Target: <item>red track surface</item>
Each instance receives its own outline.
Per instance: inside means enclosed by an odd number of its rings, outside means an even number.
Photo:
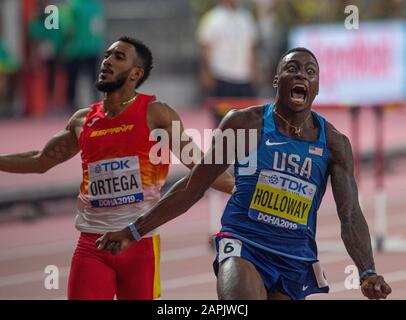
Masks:
[[[32,222],[17,221],[0,224],[0,299],[65,299],[70,260],[78,235],[73,225],[75,201],[66,201],[52,204],[46,208],[49,215]],[[208,247],[209,219],[209,202],[207,196],[184,215],[161,228],[162,250],[161,276],[162,280],[162,299],[216,299],[215,280],[211,266],[214,254]],[[353,264],[346,252],[338,250],[335,244],[340,242],[340,229],[331,190],[327,190],[323,205],[319,212],[318,237],[320,248],[328,247],[329,251],[321,250],[319,257],[330,283],[331,293],[327,295],[315,295],[309,299],[363,299],[359,290],[348,290],[344,288],[344,281],[347,276],[344,272],[346,266]],[[5,122],[0,125],[0,149],[2,153],[32,150],[41,147],[50,136],[63,128],[66,120],[30,120]],[[406,239],[406,187],[406,161],[398,160],[392,162],[386,176],[385,184],[388,201],[387,205],[388,233],[392,239],[396,237]],[[22,187],[72,183],[80,181],[80,163],[77,157],[67,163],[53,169],[45,175],[18,175],[0,174],[0,190],[17,190]],[[379,271],[385,275],[393,290],[390,299],[406,299],[406,252],[375,253],[376,265]],[[402,129],[406,120],[406,110],[389,112],[386,116],[385,131],[386,148],[406,147],[406,131]],[[372,234],[374,234],[374,187],[373,170],[366,168],[362,173],[360,189],[363,207]],[[371,150],[374,142],[373,137],[374,124],[372,114],[366,111],[362,116],[361,137],[362,151]],[[44,270],[47,265],[56,265],[60,269],[59,290],[47,290],[44,286]],[[189,113],[182,116],[187,127],[210,128],[211,123],[209,115],[202,113]],[[347,116],[340,112],[330,112],[325,115],[337,128],[349,133],[349,122]],[[328,241],[333,241],[334,245],[327,245]],[[180,170],[178,165],[172,170]]]

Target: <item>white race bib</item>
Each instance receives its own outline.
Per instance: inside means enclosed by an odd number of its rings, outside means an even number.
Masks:
[[[131,157],[116,158],[94,162],[88,164],[88,173],[89,177],[88,194],[92,207],[96,208],[109,207],[113,207],[130,204],[144,200],[140,170],[139,158],[136,156],[129,156]]]
[[[229,257],[233,257],[235,256],[240,257],[241,255],[242,243],[240,240],[229,238],[222,238],[219,242],[218,261],[219,263]]]

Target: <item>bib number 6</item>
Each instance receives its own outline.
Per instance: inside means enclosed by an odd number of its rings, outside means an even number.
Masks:
[[[227,238],[224,238],[219,241],[219,253],[218,251],[219,257],[218,262],[220,262],[229,257],[236,256],[240,257],[241,255],[241,250],[242,244],[240,240]]]
[[[233,243],[229,242],[227,242],[224,247],[224,251],[223,249],[224,254],[228,254],[232,252],[234,250]]]

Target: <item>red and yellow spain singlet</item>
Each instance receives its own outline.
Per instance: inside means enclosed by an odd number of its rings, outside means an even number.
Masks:
[[[78,204],[76,221],[75,226],[80,232],[99,233],[121,230],[127,226],[159,200],[161,187],[164,183],[168,173],[168,164],[162,164],[154,165],[150,160],[150,150],[157,141],[150,140],[150,130],[147,125],[147,113],[148,105],[156,98],[153,96],[138,94],[134,102],[115,118],[109,118],[104,115],[102,102],[92,105],[83,125],[79,140],[82,161],[83,177],[78,198]]]

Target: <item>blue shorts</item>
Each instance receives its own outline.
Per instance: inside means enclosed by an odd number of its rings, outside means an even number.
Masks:
[[[294,300],[302,299],[309,295],[317,293],[328,293],[329,291],[327,280],[318,260],[312,262],[304,261],[283,257],[266,251],[231,237],[218,236],[215,238],[217,254],[213,266],[216,277],[218,273],[219,263],[230,257],[235,256],[240,257],[252,263],[258,271],[262,279],[268,294],[279,292],[288,296]]]

